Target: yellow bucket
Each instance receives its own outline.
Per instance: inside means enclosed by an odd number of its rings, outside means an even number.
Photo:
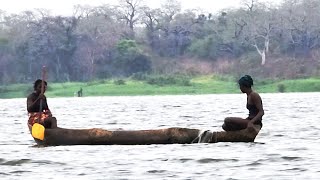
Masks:
[[[44,136],[45,128],[44,126],[38,123],[34,123],[32,127],[32,136],[37,139],[42,140],[44,140]]]

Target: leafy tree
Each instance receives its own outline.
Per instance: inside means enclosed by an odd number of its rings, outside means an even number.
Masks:
[[[151,62],[147,56],[142,53],[142,51],[134,40],[121,40],[117,45],[117,54],[115,58],[113,63],[115,71],[116,74],[124,76],[130,76],[135,73],[145,73],[150,71],[151,69]]]

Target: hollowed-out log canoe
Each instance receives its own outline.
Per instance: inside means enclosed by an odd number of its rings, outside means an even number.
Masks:
[[[114,130],[112,131],[98,128],[86,129],[76,129],[56,128],[51,129],[45,129],[44,140],[34,139],[38,145],[48,146],[69,145],[139,145],[162,144],[180,144],[201,143],[234,142],[253,142],[258,132],[246,129],[238,131],[219,131],[215,132],[207,131],[202,131],[198,129],[182,128],[167,128],[163,129],[141,130]],[[30,132],[32,127],[29,124]]]

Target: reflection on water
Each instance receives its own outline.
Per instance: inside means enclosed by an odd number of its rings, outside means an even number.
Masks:
[[[254,143],[238,143],[151,145],[125,146],[75,146],[37,147],[29,134],[27,126],[26,99],[18,99],[0,100],[0,115],[2,122],[0,129],[0,179],[34,179],[38,178],[55,179],[65,178],[80,179],[213,179],[317,179],[320,174],[319,166],[320,162],[319,134],[320,104],[320,93],[293,93],[289,94],[261,94],[265,108],[264,125]],[[51,109],[58,120],[59,126],[69,128],[88,128],[97,127],[111,130],[120,129],[132,130],[177,127],[197,128],[203,130],[219,130],[225,116],[246,116],[245,102],[246,98],[242,93],[234,95],[158,96],[112,97],[54,98],[47,99]]]

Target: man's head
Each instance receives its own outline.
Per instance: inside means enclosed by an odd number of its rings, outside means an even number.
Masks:
[[[238,80],[238,83],[242,92],[245,92],[245,89],[250,89],[253,85],[253,80],[251,76],[250,75],[246,75],[242,77]]]
[[[245,86],[243,87],[251,88],[253,85],[253,80],[251,76],[250,75],[246,75],[242,77],[241,77],[238,82],[240,86]]]
[[[41,86],[42,80],[41,79],[37,79],[34,83],[34,87],[33,85],[35,91],[36,91],[39,92],[37,91],[41,92]],[[45,91],[47,86],[47,82],[45,80],[44,82],[44,91]]]

